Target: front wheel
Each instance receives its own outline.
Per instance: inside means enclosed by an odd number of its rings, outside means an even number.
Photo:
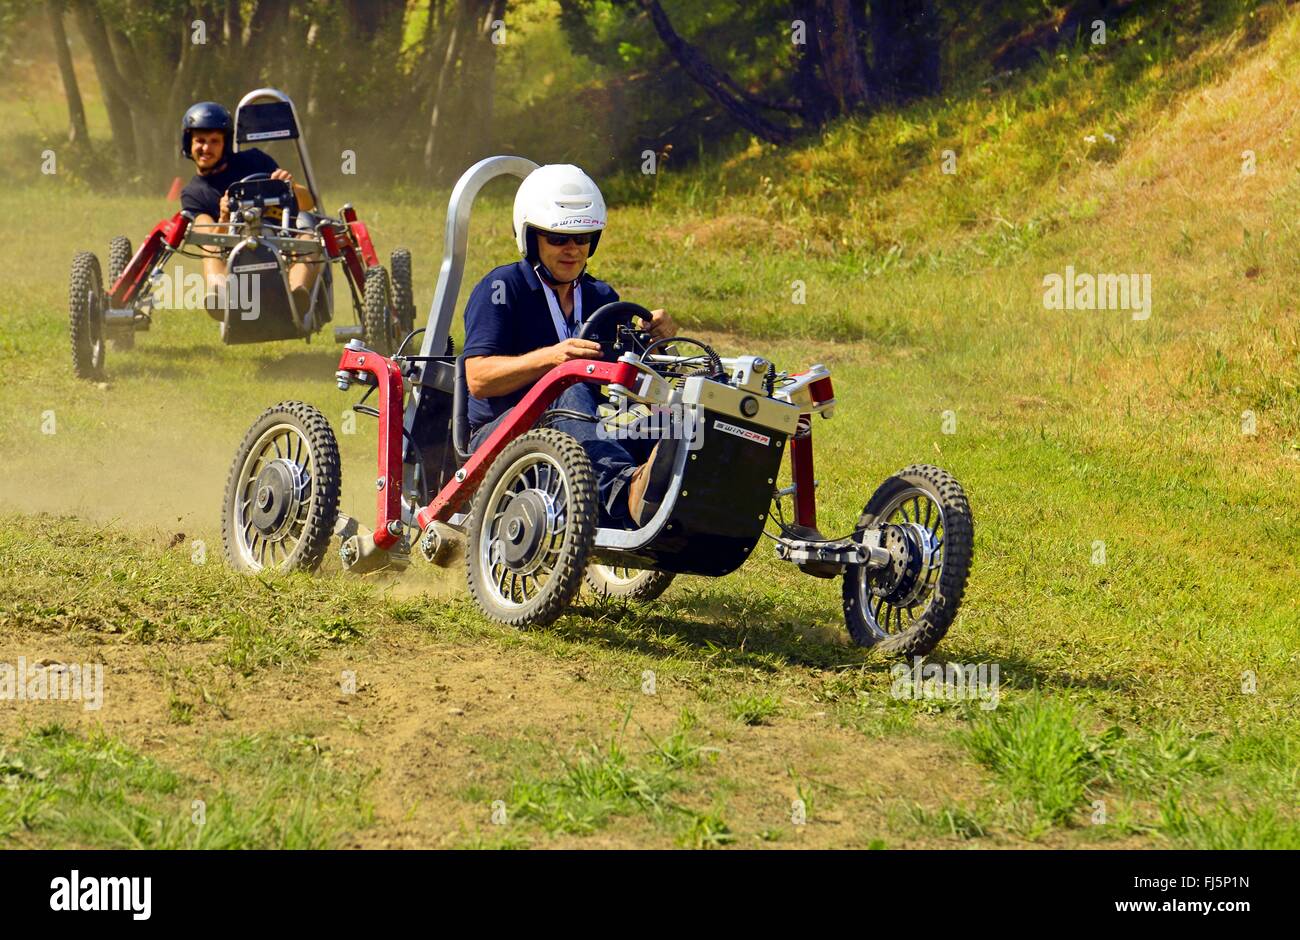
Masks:
[[[131,241],[125,236],[118,235],[111,240],[108,257],[108,291],[112,290],[130,262],[132,255]],[[128,350],[134,347],[134,326],[128,324],[128,328],[117,330],[112,337],[112,345],[117,350]]]
[[[405,248],[397,248],[390,254],[390,265],[394,304],[396,309],[397,327],[395,342],[399,343],[414,329],[415,313],[411,252]]]
[[[598,509],[596,479],[586,452],[573,437],[553,429],[531,430],[512,441],[493,462],[474,499],[466,548],[469,587],[480,609],[491,620],[517,627],[549,624],[564,611],[580,587],[595,534]]]
[[[855,644],[909,657],[926,655],[941,641],[956,616],[972,563],[973,527],[968,501],[959,483],[948,473],[934,466],[913,465],[888,478],[871,497],[858,520],[858,529],[880,528],[882,545],[894,558],[885,569],[870,570],[860,565],[848,567],[843,579],[843,597],[846,625]]]
[[[101,268],[98,258],[90,251],[81,251],[74,258],[70,279],[69,300],[69,327],[74,375],[81,379],[94,380],[102,377],[105,357],[104,294]]]
[[[336,439],[326,418],[314,408],[302,402],[288,401],[269,408],[253,423],[240,445],[230,471],[222,513],[223,544],[227,561],[237,570],[253,573],[266,569],[315,571],[327,551],[337,517],[341,483],[340,461]]]
[[[390,279],[387,271],[380,264],[367,269],[364,288],[363,329],[365,346],[383,356],[390,356],[394,352],[395,314]]]
[[[599,596],[646,602],[656,599],[669,587],[674,578],[674,573],[651,570],[646,570],[594,563],[587,565],[585,580],[590,590]]]

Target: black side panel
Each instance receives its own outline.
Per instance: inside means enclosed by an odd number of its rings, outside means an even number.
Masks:
[[[452,443],[452,394],[426,381],[421,391],[418,409],[409,427],[404,449],[406,492],[419,494],[419,501],[425,505],[451,479],[459,465]],[[442,378],[451,371],[451,363],[430,362],[426,367],[426,373]],[[416,467],[422,486],[415,486]]]
[[[257,244],[234,250],[229,258],[227,270],[234,278],[228,297],[223,342],[229,345],[293,339],[302,337],[292,318],[289,297],[276,253],[267,245]]]
[[[786,442],[784,435],[739,419],[705,410],[702,446],[688,454],[682,486],[671,516],[658,536],[645,548],[635,553],[635,557],[651,567],[670,572],[718,576],[732,572],[749,557],[765,526],[777,475]]]

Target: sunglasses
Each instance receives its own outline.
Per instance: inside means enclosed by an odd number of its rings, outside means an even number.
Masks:
[[[592,239],[592,234],[588,233],[568,235],[552,233],[542,233],[548,244],[554,247],[562,247],[572,242],[577,245],[588,245]]]

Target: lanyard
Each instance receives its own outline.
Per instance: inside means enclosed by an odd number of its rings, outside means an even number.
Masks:
[[[556,294],[543,278],[539,276],[546,298],[558,340],[562,341],[575,335],[582,323],[582,303],[579,283],[575,282],[573,286],[574,299],[573,319],[571,325],[567,322],[561,311]]]

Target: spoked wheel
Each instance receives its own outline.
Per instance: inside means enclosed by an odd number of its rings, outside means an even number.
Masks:
[[[108,287],[110,291],[125,270],[132,256],[132,248],[130,240],[125,236],[118,235],[111,240],[108,258]],[[132,325],[124,329],[114,330],[111,339],[113,347],[117,350],[133,349],[135,332]]]
[[[585,451],[571,436],[555,430],[533,430],[512,441],[493,463],[475,497],[466,546],[469,588],[483,613],[495,621],[518,627],[548,624],[563,612],[579,589],[598,522],[596,479]]]
[[[390,265],[394,304],[396,309],[397,327],[395,342],[399,343],[414,329],[415,315],[412,268],[412,259],[410,251],[404,248],[397,248],[390,254]]]
[[[892,553],[893,561],[887,568],[872,571],[862,566],[850,566],[843,578],[843,596],[846,624],[855,643],[910,657],[928,654],[945,635],[957,613],[972,562],[973,529],[969,505],[960,484],[947,472],[932,466],[911,466],[888,478],[874,493],[857,522],[859,528],[879,526],[882,532],[881,545]]]
[[[592,563],[586,567],[585,580],[589,589],[597,595],[645,602],[656,599],[667,589],[674,579],[674,573]]]
[[[329,545],[337,517],[340,488],[340,463],[336,440],[325,416],[306,403],[285,401],[265,411],[253,424],[241,444],[231,468],[223,509],[223,543],[227,560],[235,569],[252,573],[268,568],[313,571],[319,566]]]
[[[92,252],[81,251],[74,258],[70,280],[69,301],[69,326],[74,374],[79,378],[93,380],[101,378],[105,361],[104,294],[101,270],[98,259]]]
[[[396,314],[388,272],[380,264],[367,269],[364,290],[364,308],[363,313],[364,343],[370,349],[384,356],[392,355],[395,348],[393,336],[396,331]]]

